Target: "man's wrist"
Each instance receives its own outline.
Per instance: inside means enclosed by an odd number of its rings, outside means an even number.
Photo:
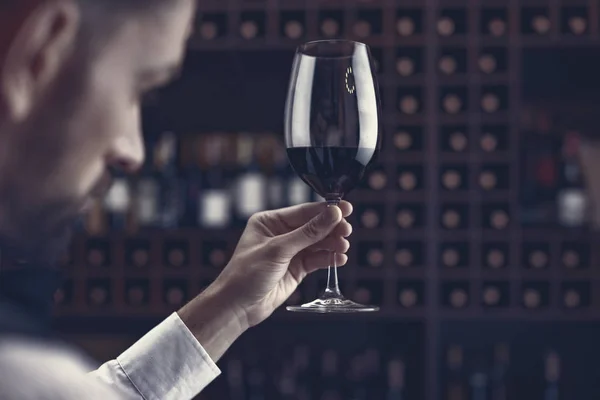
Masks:
[[[244,312],[236,308],[223,290],[219,288],[217,284],[213,284],[202,293],[178,311],[178,315],[207,352],[213,361],[217,362],[236,339],[248,329],[248,322]]]

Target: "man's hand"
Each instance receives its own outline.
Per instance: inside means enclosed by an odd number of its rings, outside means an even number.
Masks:
[[[256,214],[251,218],[245,231],[229,264],[224,270],[215,283],[239,309],[249,326],[253,326],[263,321],[293,293],[305,277],[310,273],[329,266],[330,260],[330,252],[335,251],[337,255],[337,266],[343,266],[347,261],[346,253],[349,248],[349,242],[344,238],[351,234],[352,228],[343,218],[349,216],[352,211],[351,205],[345,201],[338,207],[327,207],[320,202]]]
[[[230,262],[211,286],[202,294],[183,308],[179,313],[182,319],[196,336],[214,360],[218,359],[229,346],[244,330],[263,321],[291,295],[306,276],[319,269],[327,268],[330,262],[330,252],[335,250],[337,266],[343,266],[347,261],[349,243],[345,238],[351,234],[353,227],[344,219],[353,212],[350,203],[342,201],[338,207],[328,207],[323,203],[311,203],[257,214],[250,219]],[[212,351],[207,346],[214,345]]]

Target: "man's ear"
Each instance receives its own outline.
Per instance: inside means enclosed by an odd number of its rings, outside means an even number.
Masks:
[[[74,0],[57,0],[43,3],[31,11],[17,31],[6,55],[4,65],[0,65],[0,102],[5,106],[9,121],[18,122],[26,118],[31,112],[45,90],[57,77],[69,58],[73,49],[79,29],[80,17],[79,7]]]

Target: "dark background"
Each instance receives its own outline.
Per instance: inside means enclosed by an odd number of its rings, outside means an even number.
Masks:
[[[207,391],[205,398],[285,399],[273,383],[298,346],[307,345],[311,348],[311,373],[297,379],[313,389],[310,399],[359,399],[353,388],[359,385],[376,387],[366,399],[390,397],[386,367],[389,360],[400,359],[406,365],[402,399],[546,399],[555,382],[545,375],[547,352],[557,352],[561,361],[557,385],[560,398],[582,400],[599,398],[600,254],[596,230],[585,224],[568,228],[557,222],[557,195],[566,184],[559,178],[566,165],[561,152],[565,133],[573,129],[589,134],[596,130],[595,106],[600,103],[599,1],[492,1],[446,0],[408,1],[398,6],[392,1],[232,1],[201,2],[197,25],[217,20],[222,35],[209,41],[198,32],[192,40],[182,79],[160,92],[145,112],[145,131],[150,139],[166,129],[181,135],[204,135],[216,132],[271,132],[282,140],[283,110],[294,49],[301,42],[324,37],[319,29],[323,18],[335,16],[343,28],[338,36],[368,42],[380,66],[379,77],[384,107],[384,143],[378,164],[371,169],[387,176],[387,184],[378,192],[366,184],[349,197],[356,207],[349,267],[341,273],[344,291],[351,297],[364,287],[383,309],[380,313],[364,316],[301,316],[279,311],[269,321],[245,334],[219,364],[224,373]],[[211,231],[203,228],[141,231],[136,233],[110,232],[98,239],[81,232],[72,248],[70,300],[57,308],[57,326],[100,360],[112,358],[176,308],[162,303],[164,281],[182,282],[191,298],[219,272],[207,264],[205,254],[220,246],[230,249],[239,238],[240,226]],[[368,384],[345,377],[343,370],[354,356],[373,348],[380,355],[379,370]],[[125,261],[132,238],[150,243],[152,272],[128,272]],[[164,265],[165,242],[187,243],[191,268],[174,272]],[[128,280],[134,278],[148,281],[151,300],[141,307],[129,307],[124,299]],[[106,269],[92,270],[85,263],[92,239],[105,243],[112,257]],[[227,378],[228,362],[239,359],[244,362],[246,397],[236,397]],[[90,306],[87,297],[88,283],[99,280],[107,283],[112,301],[100,308]],[[328,348],[340,353],[340,374],[330,381],[321,376],[321,357]],[[503,342],[511,348],[506,374],[495,378],[493,348]],[[287,39],[280,28],[290,15],[302,21],[306,34],[298,40]],[[238,28],[248,14],[258,22],[262,34],[251,40],[240,37]],[[302,285],[299,294],[304,301],[315,297],[325,278],[317,275]],[[497,69],[491,73],[481,72],[478,62],[482,53],[497,54]],[[487,255],[490,248],[502,249],[507,262],[497,270],[488,266]],[[447,362],[447,348],[458,345],[463,351],[462,364],[453,371]],[[442,99],[449,94],[457,94],[464,104],[458,114],[447,113]],[[416,66],[413,74],[404,77],[395,70],[398,58],[408,56]],[[444,185],[443,173],[458,170],[464,183],[454,191]],[[421,105],[417,114],[406,113],[398,104],[408,95],[414,95]],[[493,170],[499,186],[484,191],[479,180],[482,171]],[[399,35],[395,23],[409,16],[417,30],[409,36]],[[488,285],[499,289],[501,300],[495,307],[485,303],[483,295]],[[455,73],[443,74],[438,63],[444,54],[458,61]],[[403,209],[414,213],[415,224],[407,228],[398,227],[397,216]],[[418,304],[407,308],[398,297],[407,288],[416,291]],[[368,37],[358,37],[352,28],[358,21],[369,21],[373,31]],[[501,102],[498,110],[487,112],[480,101],[490,92]],[[398,179],[408,170],[419,183],[411,190],[402,189]],[[566,308],[564,294],[573,288],[582,300],[577,308]],[[541,268],[530,267],[531,253],[540,249],[549,261]],[[444,215],[453,210],[461,216],[461,224],[451,229],[443,224]],[[585,32],[576,35],[567,24],[573,16],[586,20]],[[565,268],[563,256],[573,249],[581,261],[574,270]],[[495,211],[505,212],[510,223],[498,228],[488,222]],[[378,248],[385,258],[381,266],[369,266],[368,250]],[[400,266],[396,252],[408,248],[414,260],[412,267]],[[446,16],[455,21],[452,35],[440,34],[438,22]],[[467,142],[466,149],[454,149],[448,138],[461,131]],[[537,15],[548,18],[550,31],[536,32],[532,21]],[[477,397],[473,376],[486,375],[485,397]],[[489,153],[480,144],[487,133],[494,133],[498,145]],[[458,267],[447,266],[444,250],[453,248],[459,255]],[[488,26],[494,18],[505,22],[505,33],[496,37]],[[361,217],[372,210],[379,215],[379,225],[368,228]],[[538,171],[557,171],[549,187],[540,184]],[[248,380],[252,372],[260,371],[267,377],[257,390]],[[535,289],[541,305],[526,307],[526,290]],[[325,384],[339,388],[338,397],[323,397]],[[408,133],[413,144],[402,148],[397,141],[403,131]],[[466,304],[458,306],[451,298],[458,291],[467,295]],[[452,384],[463,388],[462,397],[449,394]],[[549,119],[548,134],[539,129]],[[501,397],[499,387],[506,387],[507,397]],[[568,184],[585,191],[584,183]]]

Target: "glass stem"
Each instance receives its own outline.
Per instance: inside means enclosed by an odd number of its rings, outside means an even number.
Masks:
[[[324,297],[329,298],[334,297],[338,298],[342,297],[342,295],[339,286],[337,267],[336,260],[336,252],[330,252],[330,262],[328,267],[328,271],[327,286],[325,290]],[[327,207],[331,207],[338,206],[340,199],[334,200],[327,200]]]

